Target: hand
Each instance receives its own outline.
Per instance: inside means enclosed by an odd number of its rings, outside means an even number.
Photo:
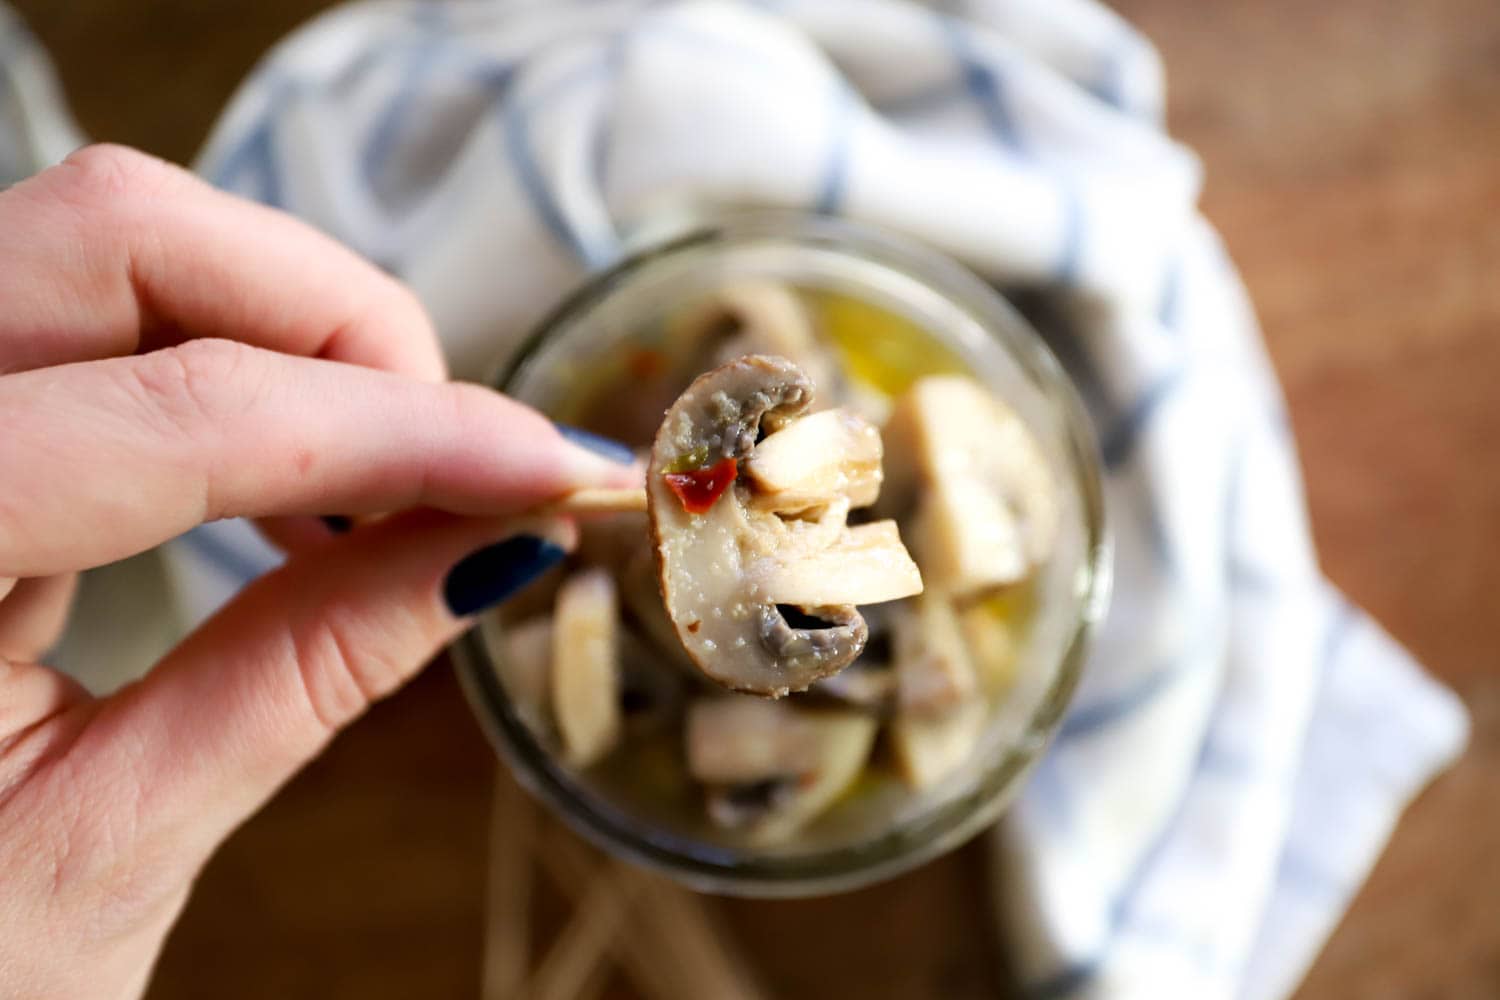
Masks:
[[[480,387],[449,383],[430,324],[408,291],[295,220],[216,192],[184,172],[123,148],[95,147],[0,195],[0,997],[97,998],[137,996],[195,875],[219,842],[370,703],[397,688],[481,610],[529,582],[575,542],[569,522],[508,522],[509,513],[582,486],[630,485],[630,471],[569,443],[538,413]],[[76,572],[144,550],[207,520],[254,516],[291,549],[287,564],[252,585],[136,683],[104,699],[93,698],[66,677],[30,662],[57,639]],[[314,516],[402,511],[334,537]]]

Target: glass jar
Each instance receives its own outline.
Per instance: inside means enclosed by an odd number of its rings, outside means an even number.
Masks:
[[[749,844],[641,808],[612,785],[568,767],[527,723],[496,671],[501,618],[490,617],[456,643],[453,652],[467,694],[489,736],[520,781],[586,837],[613,854],[656,869],[702,891],[761,896],[799,896],[845,890],[896,874],[957,846],[996,819],[1015,794],[1057,727],[1079,679],[1089,635],[1107,603],[1110,563],[1095,448],[1082,405],[1058,362],[1020,315],[980,280],[948,259],[917,245],[827,218],[758,213],[721,219],[652,246],[591,280],[544,321],[497,381],[499,388],[567,424],[589,419],[580,403],[603,380],[638,362],[673,312],[732,281],[769,279],[844,305],[825,332],[852,376],[898,379],[959,365],[1020,414],[1052,466],[1062,513],[1057,543],[1034,577],[1028,626],[1017,649],[1013,683],[989,709],[978,746],[964,765],[933,788],[909,793],[882,786],[863,807],[848,809],[775,846]],[[861,303],[926,338],[919,349],[860,324]]]

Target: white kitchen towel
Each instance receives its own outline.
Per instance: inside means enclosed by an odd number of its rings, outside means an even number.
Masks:
[[[1243,289],[1219,241],[1197,212],[1198,162],[1164,133],[1161,64],[1147,40],[1094,0],[971,0],[935,6],[901,0],[598,0],[390,0],[336,8],[276,47],[231,103],[196,167],[215,184],[301,215],[409,281],[433,313],[459,375],[483,377],[568,290],[688,212],[723,206],[764,205],[832,214],[900,231],[953,255],[1027,305],[1085,394],[1103,448],[1109,516],[1117,544],[1116,597],[1072,711],[1026,793],[996,832],[997,890],[1028,996],[1266,1000],[1290,994],[1365,875],[1407,800],[1462,749],[1468,723],[1459,702],[1322,581],[1312,549],[1288,424]],[[275,558],[243,524],[202,528],[170,548],[168,563],[189,616],[200,617]]]

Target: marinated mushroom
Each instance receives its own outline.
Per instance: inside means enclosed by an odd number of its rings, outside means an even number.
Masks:
[[[894,703],[897,687],[895,671],[889,662],[869,660],[864,656],[839,673],[818,682],[809,690],[809,694],[857,708],[881,716],[889,713]]]
[[[554,719],[567,760],[576,767],[588,767],[609,752],[617,742],[621,731],[619,630],[615,583],[603,569],[588,569],[567,578],[559,591],[553,616],[551,698]]]
[[[795,708],[786,703],[731,696],[702,700],[689,709],[687,728],[687,750],[690,773],[705,784],[708,814],[717,825],[743,831],[753,840],[764,843],[785,839],[827,809],[861,772],[873,744],[878,723],[870,716],[847,711],[809,711]]]
[[[899,774],[915,790],[931,788],[963,766],[971,758],[983,734],[990,696],[998,695],[1008,685],[1014,661],[1013,642],[1003,619],[983,604],[959,610],[946,595],[930,590],[892,614],[897,686],[897,714],[890,724],[890,744]]]
[[[687,712],[685,733],[688,770],[694,778],[706,784],[745,785],[807,773],[816,766],[818,754],[816,733],[803,716],[785,703],[741,696],[728,695],[696,700]]]
[[[982,605],[966,608],[959,615],[960,625],[982,686],[990,694],[999,694],[1006,690],[1014,680],[1017,656],[1016,639],[1005,617]]]
[[[1044,454],[1018,415],[970,377],[946,375],[921,378],[899,399],[884,431],[888,454],[902,457],[887,470],[891,483],[881,506],[909,513],[913,547],[930,585],[957,597],[966,597],[1022,580],[1051,550],[1060,514],[1053,477]]]
[[[502,633],[496,663],[496,669],[508,697],[525,723],[535,729],[546,729],[550,699],[549,691],[552,654],[552,620],[550,615],[542,615],[510,625]]]
[[[893,629],[898,708],[904,714],[926,716],[941,714],[977,695],[976,671],[956,613],[951,603],[940,595],[928,591],[894,615]]]
[[[941,715],[933,716],[903,715],[893,721],[890,728],[891,747],[901,777],[912,788],[920,790],[933,787],[962,767],[972,756],[983,733],[988,708],[982,699],[971,699],[960,703]]]
[[[855,604],[893,600],[921,592],[921,576],[901,542],[893,521],[847,527],[851,488],[863,503],[870,497],[870,437],[847,416],[834,418],[836,434],[825,432],[819,440],[839,442],[833,453],[798,466],[775,441],[778,434],[797,434],[797,421],[812,403],[813,384],[797,366],[782,358],[749,355],[699,376],[669,409],[655,439],[647,475],[647,493],[661,591],[666,611],[686,652],[703,672],[729,689],[777,697],[802,689],[850,664],[863,648],[868,629]],[[768,467],[796,489],[772,490],[751,471]],[[764,463],[756,457],[759,444],[772,444],[773,460]]]

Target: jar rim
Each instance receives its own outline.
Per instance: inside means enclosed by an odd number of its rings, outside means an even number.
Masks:
[[[920,815],[855,842],[798,853],[772,854],[706,843],[637,820],[599,795],[586,793],[556,757],[535,738],[506,695],[476,626],[449,648],[465,693],[486,734],[522,785],[556,811],[570,827],[606,851],[661,872],[701,891],[747,896],[788,897],[844,891],[893,876],[955,848],[995,820],[1016,793],[1054,735],[1078,685],[1093,632],[1102,619],[1111,587],[1112,553],[1105,517],[1098,448],[1086,412],[1073,384],[1039,334],[1010,303],[961,264],[914,241],[834,218],[779,211],[752,211],[691,219],[583,283],[539,322],[491,383],[507,389],[554,333],[583,316],[642,271],[666,258],[766,239],[811,245],[890,268],[919,281],[958,307],[990,335],[1000,338],[1028,378],[1062,409],[1067,465],[1080,501],[1083,536],[1075,610],[1054,674],[1018,738],[1002,750],[964,791]]]

